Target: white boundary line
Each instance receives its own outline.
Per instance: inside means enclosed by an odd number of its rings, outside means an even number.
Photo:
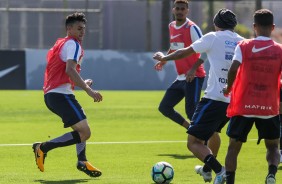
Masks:
[[[186,143],[186,141],[131,141],[129,142],[87,142],[87,144],[103,145],[104,144],[148,144],[165,143]],[[25,143],[21,144],[0,144],[0,147],[5,147],[5,146],[9,147],[10,145],[10,147],[15,146],[29,146],[33,145],[30,143],[31,144]]]
[[[121,142],[87,142],[87,144],[98,145],[115,144],[150,144],[167,143],[185,143],[188,141],[184,140],[186,141],[137,141]],[[22,146],[30,146],[33,144],[31,143],[25,143],[21,144],[0,144],[0,147],[5,147]],[[257,139],[250,139],[247,141],[257,141]]]

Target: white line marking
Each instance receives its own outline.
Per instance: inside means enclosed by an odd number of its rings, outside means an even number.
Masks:
[[[87,142],[87,144],[99,145],[114,144],[149,144],[166,143],[185,143],[188,141],[184,140],[186,141],[182,141],[178,140],[180,141],[138,141],[122,142]],[[21,144],[0,144],[0,147],[4,147],[7,146],[5,147],[21,146],[30,146],[33,144],[31,143],[25,143]],[[257,141],[257,139],[250,139],[247,141]]]
[[[148,144],[165,143],[186,143],[186,141],[132,141],[128,142],[87,142],[87,144],[98,144],[96,145],[101,144]],[[24,143],[22,144],[0,144],[0,147],[9,146],[30,146],[33,144],[29,143]]]
[[[184,143],[187,141],[132,141],[130,142],[87,142],[87,144],[148,144],[163,143]]]

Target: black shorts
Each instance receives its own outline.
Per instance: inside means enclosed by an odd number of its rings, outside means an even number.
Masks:
[[[214,133],[215,132],[220,132],[221,130],[229,120],[229,119],[226,115],[226,111],[229,103],[213,100],[205,98],[202,98],[200,102],[199,102],[197,106],[191,122],[191,126],[189,128],[187,132],[188,134],[192,135],[201,140],[207,141]]]
[[[44,97],[45,103],[49,110],[58,115],[62,119],[65,128],[69,127],[87,118],[82,108],[76,99],[74,95],[70,94],[52,93],[52,92],[44,95]]]
[[[246,142],[247,138],[248,135],[254,123],[258,131],[258,143],[259,143],[261,139],[266,139],[270,140],[279,139],[280,137],[280,125],[279,116],[276,116],[272,118],[267,119],[255,118],[240,116],[235,116],[230,119],[230,122],[227,130],[227,134],[229,137],[241,142]]]

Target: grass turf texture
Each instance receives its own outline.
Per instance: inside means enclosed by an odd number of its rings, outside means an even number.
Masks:
[[[101,91],[104,99],[102,103],[94,103],[83,91],[76,91],[76,97],[86,112],[92,131],[92,135],[89,141],[93,143],[87,145],[87,155],[90,162],[95,166],[102,170],[103,174],[100,178],[90,178],[76,169],[76,155],[75,146],[56,149],[49,152],[45,162],[45,173],[40,173],[35,164],[31,144],[36,141],[45,141],[61,135],[72,130],[64,129],[60,119],[49,111],[44,105],[42,91],[13,91],[1,90],[0,95],[1,100],[0,107],[0,124],[2,129],[0,142],[1,162],[0,183],[15,183],[70,184],[85,183],[108,184],[152,184],[151,175],[151,168],[157,161],[167,161],[174,167],[175,175],[172,184],[197,184],[204,183],[201,177],[195,174],[194,165],[203,164],[190,153],[186,147],[187,136],[184,129],[161,115],[156,109],[165,91]],[[238,159],[238,168],[236,174],[236,184],[256,184],[263,183],[267,172],[267,164],[265,160],[265,150],[263,140],[260,145],[256,145],[256,130],[254,127],[248,138],[248,142],[244,144]],[[226,127],[221,135],[222,145],[218,156],[219,162],[224,163],[225,155],[228,143],[228,139],[225,133]],[[282,182],[281,164],[276,177],[278,183]],[[184,105],[182,101],[176,108],[184,115]],[[6,146],[2,144],[29,144],[16,146]],[[158,143],[149,141],[179,141],[177,142],[162,142]],[[109,142],[122,142],[120,143],[107,143]]]

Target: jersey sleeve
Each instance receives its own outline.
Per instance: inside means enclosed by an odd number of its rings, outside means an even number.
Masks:
[[[192,44],[191,46],[195,52],[199,53],[203,53],[208,51],[211,47],[215,38],[215,35],[211,34],[207,34],[205,35],[193,43]]]
[[[199,39],[203,36],[202,33],[201,29],[196,25],[192,25],[191,28],[190,34],[192,42],[193,43]],[[206,53],[201,53],[200,58],[200,59],[204,61],[208,58],[207,57]]]
[[[66,59],[69,60],[73,60],[77,62],[79,61],[79,58],[81,54],[81,47],[78,42],[77,42],[73,40],[70,40],[66,42]]]
[[[202,32],[198,26],[194,25],[192,25],[190,30],[190,34],[192,42],[193,43],[202,37]]]
[[[237,45],[235,49],[234,56],[233,55],[233,60],[236,60],[240,62],[241,64],[242,62],[242,54],[241,49],[239,45]]]

